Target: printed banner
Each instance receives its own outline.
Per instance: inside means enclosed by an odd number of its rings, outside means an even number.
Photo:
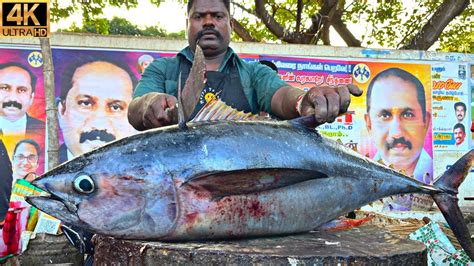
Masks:
[[[471,126],[470,124],[471,138],[470,147],[471,149],[474,148],[474,119],[472,115],[474,112],[474,107],[473,103],[474,95],[474,64],[470,64],[470,68],[469,66],[470,72],[470,91],[471,95],[470,100],[470,108],[469,108],[471,120],[470,119]]]
[[[14,179],[24,178],[27,174],[32,173],[40,174],[44,171],[45,139],[45,100],[43,84],[43,61],[41,53],[37,50],[25,49],[0,49],[0,137],[5,145],[12,162]]]
[[[349,112],[345,115],[340,117],[333,123],[327,123],[318,127],[319,132],[324,135],[337,140],[367,156],[376,160],[381,160],[387,165],[393,165],[397,170],[404,171],[408,175],[414,175],[416,179],[428,183],[433,175],[432,164],[433,152],[431,134],[431,70],[429,64],[417,64],[328,60],[305,58],[261,56],[261,59],[273,62],[277,67],[281,78],[292,86],[307,90],[315,86],[331,86],[349,84],[355,84],[365,91],[361,97],[353,97]]]
[[[469,140],[466,136],[470,129],[468,114],[469,98],[468,87],[467,64],[451,63],[439,63],[432,66],[433,107],[433,141],[435,150],[454,150],[467,151],[469,148]]]
[[[315,86],[329,86],[353,84],[352,71],[354,65],[346,61],[326,60],[311,58],[285,57],[271,56],[262,56],[261,60],[271,61],[277,67],[280,78],[292,86],[306,91]],[[319,126],[318,129],[321,134],[342,142],[347,146],[357,149],[357,143],[359,139],[359,123],[354,120],[355,112],[352,108],[355,105],[351,105],[350,109],[344,116],[338,117],[334,123],[329,123]],[[356,101],[359,99],[352,99]]]
[[[470,139],[464,139],[472,123],[470,93],[474,93],[474,82],[473,65],[452,62],[442,63],[384,62],[380,60],[334,60],[326,58],[277,56],[249,54],[241,54],[242,59],[249,62],[266,61],[274,65],[281,79],[293,86],[306,91],[315,86],[334,86],[354,83],[364,90],[362,97],[353,97],[349,111],[334,122],[317,127],[320,133],[335,140],[339,140],[345,145],[372,159],[383,162],[425,183],[433,182],[433,153],[436,152],[435,166],[445,169],[447,164],[452,163],[469,149]],[[144,69],[156,58],[174,56],[176,52],[158,52],[131,50],[52,48],[55,74],[55,92],[58,111],[60,146],[60,161],[63,162],[111,141],[137,133],[128,122],[127,116],[128,106],[132,98],[132,93]],[[32,180],[35,176],[43,173],[45,168],[45,106],[43,82],[42,56],[38,49],[15,48],[0,48],[0,135],[8,150],[12,162],[15,179]],[[415,205],[411,196],[407,204],[399,207],[408,209]],[[452,153],[451,161],[445,162],[443,158],[444,152]]]
[[[101,146],[108,142],[128,136],[137,132],[128,122],[127,116],[128,106],[132,99],[132,93],[144,69],[155,59],[161,57],[160,53],[116,51],[82,50],[64,49],[53,49],[53,62],[55,69],[56,102],[58,109],[58,117],[60,132],[60,163]]]

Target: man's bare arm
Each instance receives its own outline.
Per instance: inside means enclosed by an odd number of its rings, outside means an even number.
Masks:
[[[296,105],[299,97],[305,94],[303,90],[288,86],[284,86],[286,87],[282,87],[276,91],[272,98],[271,105],[272,113],[282,119],[292,119],[297,117],[301,115],[297,111]]]

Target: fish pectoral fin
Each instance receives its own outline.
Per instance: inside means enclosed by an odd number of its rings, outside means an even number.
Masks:
[[[248,169],[220,172],[214,172],[194,177],[182,185],[191,185],[196,188],[203,189],[211,193],[214,199],[230,195],[247,194],[280,188],[313,179],[324,178],[328,177],[327,175],[321,172],[302,169],[272,168],[270,169]]]

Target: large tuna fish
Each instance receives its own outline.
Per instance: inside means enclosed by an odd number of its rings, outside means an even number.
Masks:
[[[233,110],[220,102],[210,102],[193,120],[219,120],[215,121],[185,123],[195,106],[205,78],[204,54],[197,45],[193,66],[185,87],[179,91],[179,126],[172,126],[148,131],[114,142],[76,158],[48,172],[32,183],[51,194],[47,196],[28,198],[31,204],[65,222],[95,233],[130,239],[183,240],[275,235],[309,231],[331,220],[368,203],[387,196],[404,193],[423,193],[432,195],[467,254],[474,260],[474,254],[467,227],[457,204],[457,189],[469,171],[474,158],[474,151],[470,151],[441,176],[433,187],[426,185],[370,160],[347,148],[318,134],[313,116],[283,122],[247,121],[256,118]],[[181,92],[185,101],[181,101]]]
[[[315,130],[306,126],[307,117],[294,120],[281,122],[251,121],[220,121],[188,123],[187,128],[173,126],[147,131],[115,142],[85,154],[57,167],[32,183],[38,187],[48,192],[50,196],[28,198],[30,203],[43,211],[64,221],[95,233],[130,239],[183,240],[275,235],[309,231],[337,217],[378,199],[401,193],[425,193],[433,197],[469,256],[474,257],[468,231],[457,204],[457,188],[468,172],[474,158],[474,151],[470,151],[437,180],[433,187],[405,176],[387,167],[366,158],[338,143],[323,137]]]

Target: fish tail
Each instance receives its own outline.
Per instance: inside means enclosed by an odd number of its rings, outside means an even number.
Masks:
[[[465,222],[461,211],[458,205],[458,197],[457,199],[458,188],[470,171],[474,158],[474,149],[472,149],[461,158],[451,167],[446,171],[435,181],[434,186],[442,192],[434,192],[430,193],[456,237],[468,256],[474,261],[474,248],[471,242],[469,230]]]

